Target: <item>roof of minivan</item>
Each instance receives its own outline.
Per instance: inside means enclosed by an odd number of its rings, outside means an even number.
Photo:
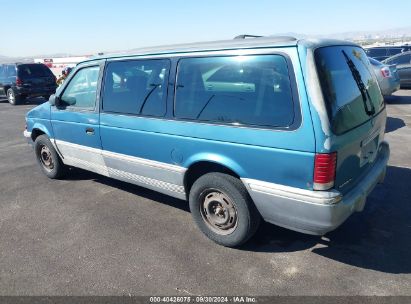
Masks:
[[[300,45],[310,48],[331,45],[356,45],[355,43],[343,40],[323,39],[298,39],[294,37],[286,36],[268,36],[264,37],[226,40],[206,42],[199,42],[183,44],[149,47],[130,50],[122,53],[97,56],[82,62],[85,62],[102,59],[116,58],[138,56],[152,55],[171,54],[196,52],[241,49],[263,48],[276,47],[290,47]]]

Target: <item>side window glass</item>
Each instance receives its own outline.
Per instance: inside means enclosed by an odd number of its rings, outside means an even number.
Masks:
[[[67,106],[71,107],[87,109],[94,109],[96,100],[96,96],[97,86],[99,74],[99,66],[91,67],[84,68],[78,71],[71,80],[67,87],[65,89],[61,99]]]
[[[279,55],[261,55],[257,56],[242,56],[195,58],[183,59],[179,60],[174,111],[174,115],[178,118],[194,120],[228,123],[236,125],[249,125],[279,127],[286,127],[292,125],[294,118],[294,106],[288,69],[286,59]]]
[[[107,112],[154,116],[164,116],[166,109],[167,81],[169,72],[170,64],[169,60],[156,59],[154,60],[136,60],[112,62],[108,63],[105,74],[103,93],[103,110]]]

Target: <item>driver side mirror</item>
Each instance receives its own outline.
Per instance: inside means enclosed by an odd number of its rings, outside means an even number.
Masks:
[[[58,106],[59,101],[59,97],[54,94],[50,96],[49,101],[49,102],[51,106]]]
[[[50,105],[53,106],[59,107],[66,106],[66,102],[64,101],[58,96],[54,94],[50,96],[49,101]]]

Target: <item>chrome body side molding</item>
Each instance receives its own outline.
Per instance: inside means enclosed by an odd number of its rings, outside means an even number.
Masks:
[[[243,182],[250,191],[263,193],[263,194],[276,196],[312,204],[326,205],[330,205],[338,203],[342,198],[341,194],[337,190],[323,191],[315,191],[286,186],[252,179],[242,179]]]

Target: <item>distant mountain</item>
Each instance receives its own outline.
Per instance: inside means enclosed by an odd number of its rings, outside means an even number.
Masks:
[[[4,56],[0,55],[0,64],[8,63],[21,62],[34,62],[33,58],[27,57],[12,57]]]
[[[313,37],[314,38],[330,38],[348,40],[356,40],[379,39],[387,39],[411,37],[411,26],[409,27],[398,28],[392,29],[383,30],[365,31],[354,31],[344,32],[329,34],[319,34],[309,35],[298,33],[291,32],[285,33],[280,33],[275,35],[283,35],[296,37],[301,38]]]
[[[350,39],[354,40],[363,39],[384,39],[403,38],[411,36],[411,27],[403,27],[405,28],[400,28],[384,30],[376,31],[358,31],[339,33],[332,35],[333,38],[342,39]]]

